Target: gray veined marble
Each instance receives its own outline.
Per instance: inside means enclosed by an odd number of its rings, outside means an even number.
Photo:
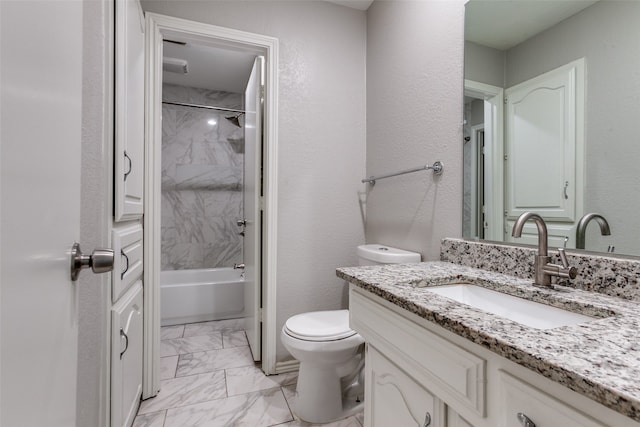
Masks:
[[[236,347],[232,348],[186,354],[180,356],[176,374],[177,377],[197,374],[222,369],[249,366],[254,366],[253,358],[248,347]]]
[[[221,349],[223,347],[221,333],[210,335],[205,335],[165,340],[161,340],[160,351],[160,356],[163,357],[209,350]]]
[[[185,325],[184,337],[188,337],[202,335],[216,334],[221,332],[240,331],[244,331],[244,318],[239,318],[237,319],[230,319],[204,322],[189,324]]]
[[[242,261],[242,241],[236,221],[242,217],[242,201],[244,150],[239,149],[239,142],[244,142],[244,131],[224,119],[229,113],[163,104],[162,154],[161,249],[161,266],[163,270],[229,267]],[[163,94],[165,100],[240,109],[242,104],[242,94],[237,94],[171,85],[164,85]]]
[[[178,358],[177,354],[176,356],[162,357],[160,359],[160,380],[174,378],[176,373]]]
[[[245,331],[222,331],[223,347],[225,348],[238,347],[243,346],[247,346],[248,343]]]
[[[234,368],[226,370],[227,388],[227,393],[231,396],[275,388],[285,385],[295,384],[298,376],[297,372],[266,376],[260,369],[253,366]]]
[[[428,262],[415,264],[338,268],[337,275],[353,284],[516,363],[532,370],[635,420],[640,422],[640,385],[637,380],[640,376],[640,316],[636,302],[578,289],[566,288],[561,291],[533,287],[531,280],[445,262]],[[544,330],[534,329],[427,291],[424,287],[461,282],[471,283],[538,302],[593,316],[594,320],[584,323]],[[505,265],[517,270],[517,261],[496,256],[492,263]],[[501,247],[499,251],[509,251]]]
[[[227,397],[226,391],[225,376],[224,371],[215,371],[208,373],[170,379],[161,381],[160,391],[157,396],[143,401],[138,412],[140,414],[150,413],[171,408],[175,408]]]
[[[266,427],[284,423],[293,419],[280,388],[235,396],[220,400],[216,400],[168,410],[164,427],[224,427],[231,426]]]
[[[173,326],[167,326],[161,327],[161,339],[164,340],[169,339],[182,338],[184,331],[185,325],[175,325]]]
[[[161,411],[159,412],[139,415],[135,417],[134,422],[132,427],[163,427],[164,425],[166,415],[166,411]]]

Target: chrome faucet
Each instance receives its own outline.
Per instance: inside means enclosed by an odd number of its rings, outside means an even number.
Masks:
[[[594,218],[600,227],[601,234],[604,236],[612,235],[611,234],[609,225],[607,221],[602,215],[595,213],[588,213],[583,216],[580,220],[577,226],[576,231],[576,249],[585,249],[586,233],[587,224]]]
[[[522,231],[525,224],[530,218],[535,221],[538,231],[538,253],[535,259],[534,266],[535,272],[534,285],[548,288],[552,288],[552,280],[559,277],[572,279],[576,277],[577,273],[577,268],[569,266],[566,254],[563,248],[557,248],[563,265],[559,265],[551,263],[551,258],[548,254],[548,234],[546,224],[541,216],[532,212],[525,212],[517,218],[512,231],[512,236],[517,238],[521,237]]]

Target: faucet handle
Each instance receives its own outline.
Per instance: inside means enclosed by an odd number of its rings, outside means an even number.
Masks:
[[[564,248],[558,248],[558,252],[563,266],[565,268],[569,268],[569,263],[567,258],[566,253]]]

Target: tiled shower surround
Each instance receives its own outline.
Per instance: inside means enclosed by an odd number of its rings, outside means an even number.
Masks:
[[[227,267],[242,261],[242,241],[236,221],[242,217],[243,161],[244,138],[243,129],[237,127],[224,118],[234,113],[163,104],[162,113],[162,162],[161,269],[168,270]],[[163,85],[163,100],[238,109],[242,109],[242,94],[233,93],[170,85]]]

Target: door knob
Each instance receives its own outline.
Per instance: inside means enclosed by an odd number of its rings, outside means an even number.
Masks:
[[[238,219],[237,221],[237,225],[240,226],[246,226],[247,222],[246,219]]]
[[[95,249],[91,255],[84,255],[80,247],[79,243],[74,243],[71,252],[71,263],[70,272],[72,281],[76,281],[82,268],[91,268],[94,273],[103,273],[111,271],[113,269],[114,261],[114,253],[112,249]]]

